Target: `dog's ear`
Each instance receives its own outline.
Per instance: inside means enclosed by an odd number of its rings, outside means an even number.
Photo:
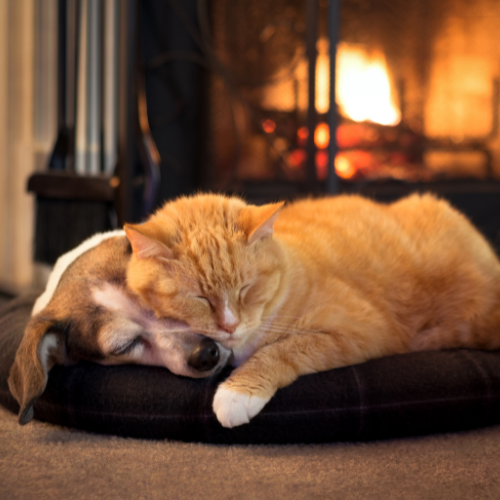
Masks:
[[[8,382],[10,390],[20,405],[19,418],[19,424],[24,425],[31,421],[33,417],[33,405],[35,401],[44,391],[47,383],[49,370],[56,364],[64,364],[66,359],[64,338],[65,330],[62,324],[42,315],[43,312],[31,319],[27,326],[21,343],[16,353],[15,359],[10,371]]]

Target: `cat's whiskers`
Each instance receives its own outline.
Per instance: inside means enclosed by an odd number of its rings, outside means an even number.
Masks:
[[[309,329],[298,328],[292,324],[288,323],[279,323],[271,322],[270,324],[266,325],[255,326],[248,328],[243,329],[238,331],[238,337],[242,337],[250,332],[258,330],[268,333],[289,334],[304,334],[311,333]]]
[[[265,326],[265,331],[270,332],[278,333],[297,334],[305,334],[312,333],[311,329],[300,328],[300,327],[292,322],[282,322],[274,320],[269,324]],[[303,318],[290,316],[290,318],[299,320],[303,320]]]
[[[311,333],[311,330],[303,329],[298,329],[291,326],[285,327],[275,327],[271,326],[266,329],[266,331],[270,333],[289,334],[306,334]]]

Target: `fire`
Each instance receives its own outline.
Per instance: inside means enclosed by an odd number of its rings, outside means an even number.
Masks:
[[[270,134],[274,132],[276,128],[276,124],[273,120],[269,119],[266,119],[262,121],[262,128],[266,133]]]
[[[342,113],[356,122],[370,121],[386,125],[396,125],[401,119],[400,113],[394,102],[385,58],[382,53],[375,53],[370,57],[361,47],[351,44],[342,43],[338,45],[337,60],[337,79],[336,96]]]
[[[325,149],[328,147],[330,139],[329,126],[325,123],[321,123],[317,125],[314,136],[314,141],[316,145],[319,149]]]
[[[345,155],[340,154],[335,157],[335,170],[338,176],[342,178],[347,179],[352,178],[356,172],[356,169],[349,159]]]
[[[320,150],[316,152],[315,161],[317,179],[324,180],[327,178],[328,173],[328,169],[329,155],[327,151],[323,150]]]
[[[315,107],[318,113],[324,114],[328,112],[329,108],[330,69],[329,44],[328,39],[322,38],[317,41],[317,47],[318,53],[317,57],[315,78],[316,82],[315,93]]]
[[[342,114],[356,122],[369,121],[385,125],[396,125],[401,120],[401,114],[395,102],[390,79],[384,55],[380,52],[375,52],[370,55],[361,46],[347,43],[340,43],[337,47],[337,58],[336,99]],[[328,42],[321,38],[318,42],[318,53],[316,73],[316,108],[319,113],[326,113],[329,108],[329,67]]]
[[[297,132],[297,136],[299,145],[304,146],[306,145],[309,133],[308,128],[304,126],[305,127],[300,127]]]

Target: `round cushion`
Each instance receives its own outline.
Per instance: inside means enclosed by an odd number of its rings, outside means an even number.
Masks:
[[[226,430],[218,422],[210,407],[217,385],[228,375],[229,370],[212,379],[190,379],[174,375],[164,368],[131,365],[111,366],[83,363],[72,366],[56,366],[51,370],[46,390],[34,405],[35,419],[88,431],[141,438],[168,439],[214,443],[310,443],[367,440],[463,430],[500,423],[500,352],[464,350],[413,353],[372,360],[365,363],[301,377],[294,383],[280,391],[249,424]],[[9,392],[7,381],[9,371],[29,317],[36,296],[32,294],[16,298],[0,308],[0,403],[16,413],[20,407]]]

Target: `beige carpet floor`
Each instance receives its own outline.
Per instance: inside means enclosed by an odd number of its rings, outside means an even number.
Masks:
[[[0,500],[29,499],[43,500],[90,499],[206,499],[213,500],[280,499],[360,499],[379,500],[403,499],[500,500],[500,426],[470,432],[379,442],[318,445],[262,446],[221,446],[163,441],[149,441],[91,434],[34,421],[25,427],[18,426],[15,415],[0,407]]]

